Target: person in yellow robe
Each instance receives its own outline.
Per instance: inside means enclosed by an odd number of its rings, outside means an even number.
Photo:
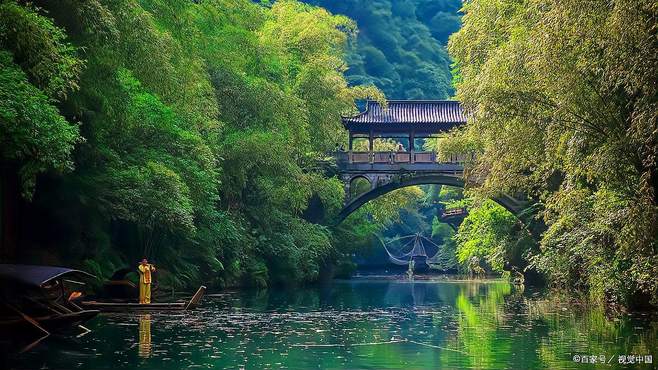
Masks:
[[[152,272],[155,272],[155,266],[151,264],[150,265],[145,257],[138,266],[138,270],[140,275],[139,292],[139,304],[147,304],[151,303],[151,294]]]

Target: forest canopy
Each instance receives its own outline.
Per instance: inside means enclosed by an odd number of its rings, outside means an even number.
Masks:
[[[473,118],[452,140],[455,150],[473,149],[479,154],[470,175],[484,180],[476,193],[484,197],[503,191],[511,194],[523,192],[544,209],[540,214],[548,229],[541,235],[540,250],[527,257],[532,267],[544,274],[553,285],[587,292],[598,301],[628,305],[658,303],[658,167],[656,161],[658,130],[658,40],[656,36],[657,3],[653,1],[594,1],[474,0],[464,3],[463,28],[450,38],[449,50],[456,64],[457,97]]]
[[[343,75],[345,50],[356,29],[353,20],[295,1],[278,1],[269,7],[243,0],[205,1],[201,2],[148,0],[33,2],[2,0],[0,7],[0,118],[3,207],[20,217],[21,228],[38,232],[3,233],[3,244],[21,245],[14,250],[14,259],[80,265],[101,278],[146,256],[160,265],[162,282],[175,287],[204,281],[215,285],[289,283],[315,280],[323,266],[342,256],[340,236],[318,222],[310,222],[304,217],[312,197],[323,218],[330,219],[343,202],[342,185],[315,164],[343,138],[340,116],[355,111],[355,98],[382,98],[375,87],[349,86]],[[24,202],[7,185],[15,178],[20,178]],[[9,225],[17,219],[2,219]]]
[[[447,99],[453,95],[452,80],[450,69],[451,62],[445,47],[449,36],[460,28],[460,16],[461,0],[310,0],[306,2],[324,7],[333,13],[346,15],[355,21],[359,31],[357,39],[350,43],[347,56],[348,69],[346,73],[348,81],[352,84],[373,84],[382,90],[389,99]]]

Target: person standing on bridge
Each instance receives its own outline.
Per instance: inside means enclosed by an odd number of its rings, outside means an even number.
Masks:
[[[400,143],[398,143],[397,150],[397,152],[402,152],[406,151],[405,147]]]
[[[152,272],[155,272],[155,265],[149,264],[147,259],[143,258],[138,268],[140,276],[139,289],[139,304],[151,304],[151,294]]]

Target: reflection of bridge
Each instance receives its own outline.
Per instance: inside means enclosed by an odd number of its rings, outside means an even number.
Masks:
[[[429,139],[436,138],[454,128],[466,123],[466,117],[457,101],[390,101],[386,110],[377,102],[369,101],[366,111],[354,117],[343,118],[343,124],[349,132],[349,150],[335,153],[338,169],[346,191],[345,205],[338,218],[341,221],[365,203],[382,195],[403,187],[426,184],[437,184],[464,187],[463,165],[468,156],[456,156],[439,158],[435,151],[427,150]],[[517,213],[524,209],[525,203],[507,195],[502,194],[493,199],[512,212]],[[391,145],[397,150],[377,150]]]

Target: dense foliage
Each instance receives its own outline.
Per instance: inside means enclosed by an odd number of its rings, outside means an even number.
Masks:
[[[483,182],[477,192],[486,196],[502,191],[510,193],[524,192],[546,207],[542,217],[549,228],[541,237],[541,252],[530,258],[532,265],[544,273],[556,285],[588,291],[595,299],[624,304],[658,301],[658,255],[656,238],[658,234],[658,168],[656,163],[658,123],[658,41],[656,34],[658,7],[655,1],[597,1],[473,0],[465,3],[462,29],[451,38],[449,48],[456,65],[458,98],[473,116],[465,130],[456,136],[455,147],[476,149],[480,153],[470,174]]]
[[[457,0],[306,1],[350,18],[292,0],[254,2],[246,0],[175,1],[151,0],[34,1],[0,0],[0,210],[2,254],[11,245],[15,260],[84,266],[101,278],[146,256],[160,266],[159,281],[175,287],[206,282],[215,285],[289,283],[317,280],[323,268],[338,265],[342,274],[354,268],[351,256],[360,249],[379,245],[374,233],[388,238],[422,231],[444,247],[445,268],[471,272],[540,271],[555,285],[585,291],[598,300],[629,305],[658,300],[658,83],[657,5],[650,1],[606,1],[471,0],[463,3]],[[449,40],[457,94],[472,118],[466,127],[450,137],[425,143],[427,148],[455,154],[476,153],[467,168],[468,184],[479,184],[466,194],[446,186],[407,187],[368,203],[335,229],[326,226],[342,205],[343,185],[323,163],[326,153],[345,141],[339,117],[355,110],[355,99],[368,97],[401,99],[444,99],[452,95],[450,64],[444,45],[463,20],[463,28]],[[528,195],[547,229],[525,225],[492,201],[482,201],[502,193]],[[444,209],[468,207],[470,212],[456,232],[436,216]],[[393,140],[378,140],[374,147],[385,151],[398,145]],[[541,240],[538,249],[530,238],[531,234]]]
[[[10,2],[2,2],[0,6],[0,19],[4,20],[0,26],[0,155],[4,163],[16,166],[20,174],[24,196],[31,197],[37,174],[50,169],[65,170],[72,166],[70,155],[79,138],[78,127],[62,116],[55,105],[67,96],[69,92],[77,87],[77,79],[83,63],[75,54],[74,49],[65,42],[65,34],[50,21],[30,10]]]
[[[459,29],[461,0],[309,0],[307,2],[325,7],[333,13],[346,15],[355,21],[359,30],[357,40],[351,43],[347,57],[349,68],[347,72],[348,80],[354,84],[373,84],[379,88],[391,99],[445,99],[453,95],[450,70],[450,59],[445,48],[449,35]]]
[[[160,281],[176,287],[203,281],[218,285],[242,283],[260,285],[270,282],[299,282],[317,279],[321,267],[342,256],[342,238],[359,225],[344,224],[341,232],[332,233],[328,228],[304,219],[311,199],[321,211],[320,221],[331,218],[342,204],[342,185],[316,165],[317,159],[343,139],[340,115],[353,111],[355,98],[382,96],[372,87],[349,87],[343,76],[345,47],[356,31],[353,21],[295,1],[279,1],[268,7],[245,0],[205,1],[201,2],[146,0],[35,2],[4,0],[0,4],[0,122],[2,167],[21,172],[26,195],[33,194],[35,177],[39,174],[33,202],[22,205],[21,231],[14,241],[18,246],[16,260],[80,265],[102,277],[147,255],[160,266]]]
[[[491,200],[487,200],[470,208],[468,215],[460,226],[454,239],[457,244],[456,251],[457,259],[469,272],[482,271],[491,271],[501,273],[514,270],[519,271],[523,270],[528,264],[522,259],[532,250],[533,242],[526,230],[522,228],[516,216]]]

